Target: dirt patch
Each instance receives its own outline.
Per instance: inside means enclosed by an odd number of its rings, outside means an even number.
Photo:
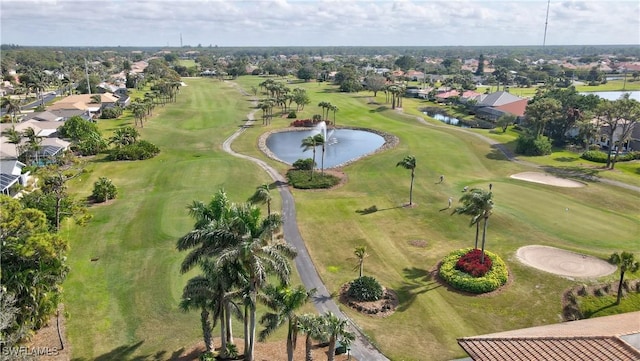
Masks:
[[[348,306],[357,311],[369,316],[383,318],[388,316],[394,313],[399,304],[399,300],[395,291],[383,287],[383,297],[377,301],[364,302],[355,300],[349,297],[347,292],[348,292],[350,284],[346,282],[340,289],[340,296],[339,298],[340,302]]]
[[[603,260],[593,257],[553,247],[537,245],[532,245],[519,248],[516,254],[518,260],[526,265],[551,273],[572,279],[575,278],[595,278],[609,275],[615,272],[617,267]]]
[[[415,239],[417,240],[413,240],[409,241],[409,244],[415,247],[421,248],[425,248],[428,244],[429,243],[425,240],[419,239]]]
[[[257,342],[255,346],[254,357],[255,361],[281,361],[287,359],[286,346],[286,341],[265,342]],[[198,360],[198,356],[205,351],[204,342],[200,342],[184,350],[179,357],[171,361],[193,361]],[[297,346],[294,352],[294,360],[305,360],[305,337],[302,333],[298,338]],[[324,360],[327,356],[328,346],[321,347],[316,341],[312,349],[312,355],[314,360]],[[238,348],[240,356],[244,351],[244,340],[240,338],[235,338],[234,342]],[[345,354],[335,356],[335,361],[358,360],[353,357],[348,358]],[[220,339],[215,337],[213,345],[220,346]]]
[[[520,180],[542,184],[555,186],[559,187],[576,188],[583,187],[586,185],[580,182],[551,175],[546,173],[538,172],[524,172],[522,173],[514,174],[509,177]]]
[[[66,361],[70,360],[70,346],[65,338],[65,328],[64,305],[60,303],[56,315],[52,316],[47,326],[40,329],[25,346],[30,350],[40,350],[38,360],[53,361]]]

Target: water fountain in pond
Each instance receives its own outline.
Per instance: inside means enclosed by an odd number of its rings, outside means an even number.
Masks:
[[[335,133],[335,128],[328,131],[326,122],[324,121],[319,122],[314,128],[314,131],[318,133],[318,134],[322,134],[325,140],[325,145],[335,144],[339,140],[335,137],[333,137],[334,131]]]

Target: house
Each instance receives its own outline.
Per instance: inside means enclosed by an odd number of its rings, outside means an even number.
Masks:
[[[522,329],[470,337],[459,338],[458,343],[472,360],[492,360],[496,361],[521,360],[640,360],[640,311],[621,314]]]
[[[57,129],[65,123],[54,120],[53,121],[45,120],[36,120],[37,116],[30,119],[14,125],[8,124],[1,124],[0,129],[3,131],[12,127],[19,133],[24,133],[28,128],[32,128],[36,136],[41,139],[41,147],[37,154],[38,158],[50,158],[58,155],[69,149],[70,143],[57,137]],[[4,135],[0,137],[0,159],[17,159],[24,151],[26,144],[26,138],[18,145],[9,143],[9,139]]]
[[[29,178],[29,171],[23,174],[22,169],[27,165],[15,159],[2,159],[0,162],[0,191],[2,194],[14,196],[17,192],[17,185],[26,185]]]
[[[506,114],[513,114],[520,118],[524,117],[524,112],[529,101],[504,91],[501,91],[492,93],[480,95],[474,98],[476,100],[475,111],[477,117],[485,120],[494,121]]]
[[[53,112],[57,110],[77,110],[86,111],[92,114],[98,113],[103,109],[115,106],[119,101],[118,97],[111,93],[102,93],[104,94],[99,94],[101,102],[99,103],[95,103],[92,98],[97,94],[83,94],[71,95],[59,100],[47,108],[47,110]]]

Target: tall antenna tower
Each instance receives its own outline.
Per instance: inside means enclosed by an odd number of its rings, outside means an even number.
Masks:
[[[550,4],[550,0],[548,0],[547,8],[546,12],[545,25],[544,32],[543,45],[543,49],[545,48],[546,44],[547,27],[548,23],[549,12]]]
[[[182,49],[183,45],[182,32],[181,34],[180,32],[180,46]]]

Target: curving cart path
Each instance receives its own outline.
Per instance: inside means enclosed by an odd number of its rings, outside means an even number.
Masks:
[[[351,346],[350,354],[356,359],[362,361],[390,361],[376,347],[372,345],[359,327],[340,310],[322,281],[310,257],[297,225],[295,203],[292,194],[289,189],[285,178],[277,171],[261,160],[235,152],[231,149],[232,142],[254,123],[254,115],[257,109],[249,113],[246,124],[225,140],[222,146],[224,151],[234,156],[252,161],[264,170],[274,180],[282,200],[282,213],[284,238],[298,250],[298,254],[294,261],[304,286],[308,289],[316,288],[316,293],[312,300],[317,310],[321,313],[330,311],[339,317],[347,319],[356,337]],[[238,87],[238,90],[246,96],[250,96],[244,90]]]

